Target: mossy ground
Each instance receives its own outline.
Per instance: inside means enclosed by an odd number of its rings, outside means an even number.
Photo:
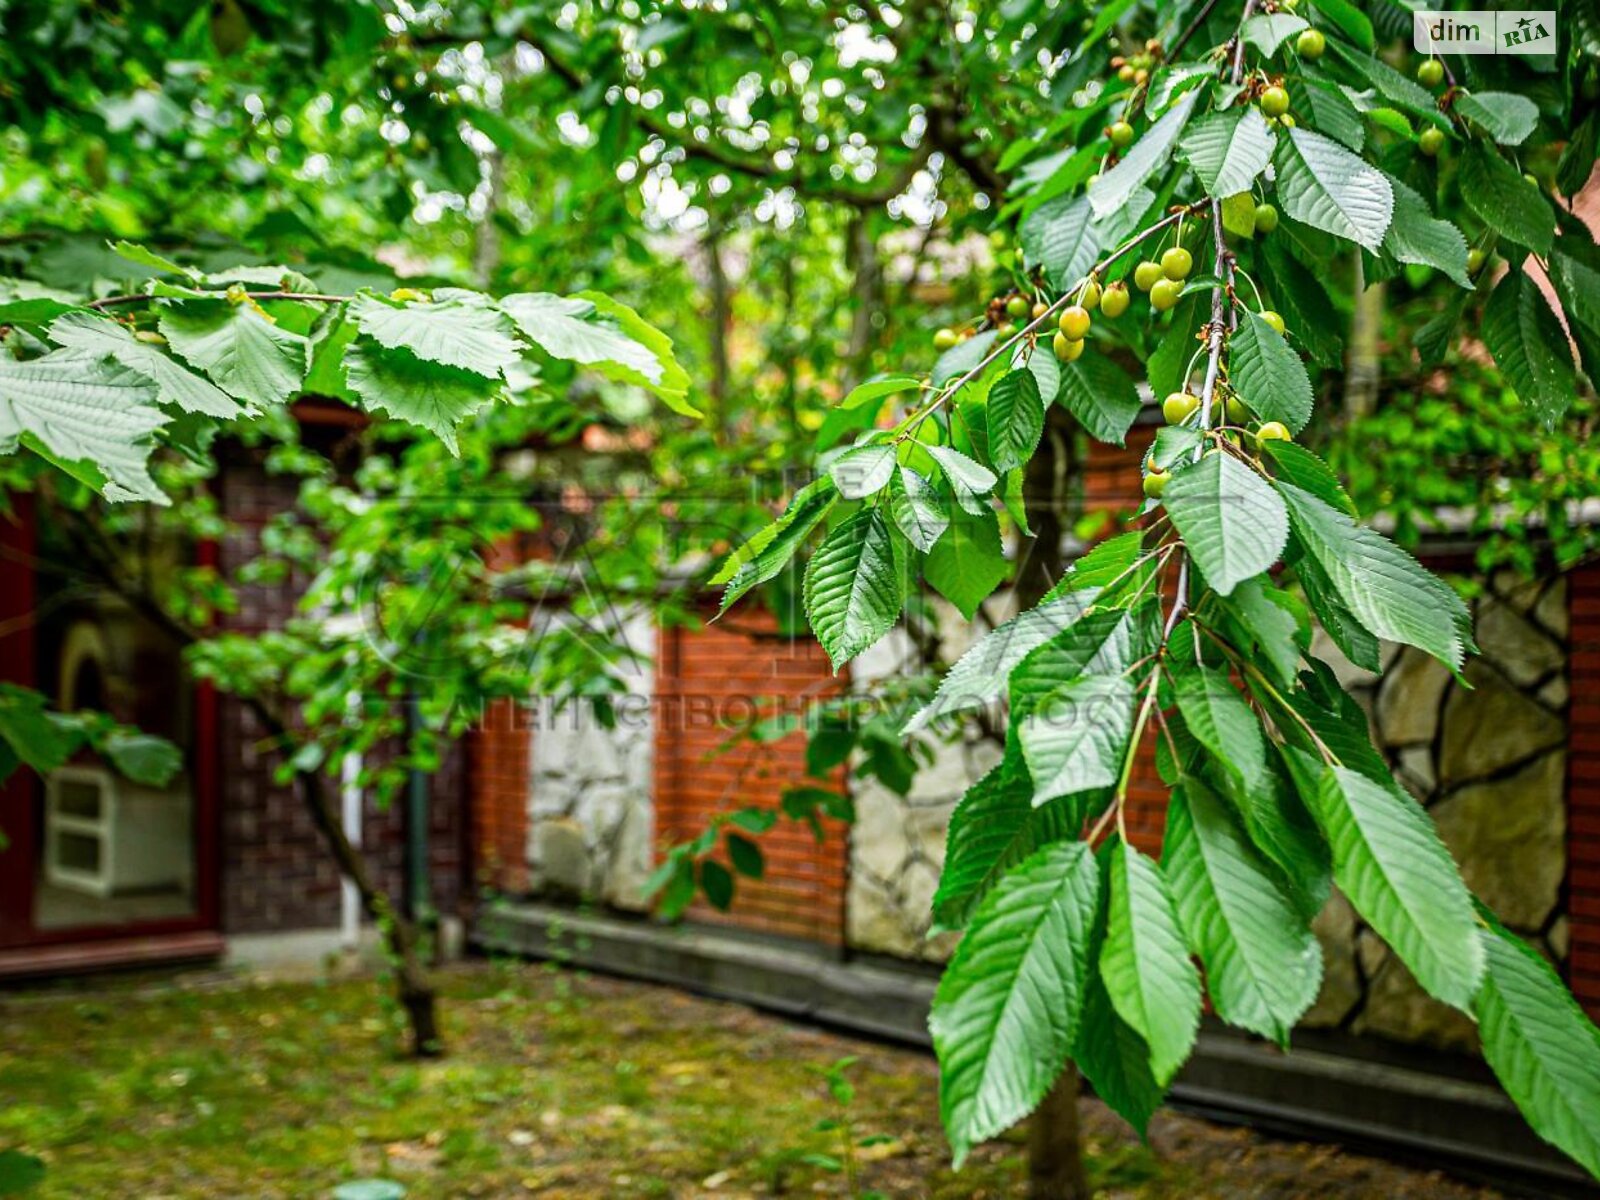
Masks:
[[[1021,1195],[1025,1162],[1016,1138],[982,1147],[958,1176],[951,1173],[937,1121],[935,1067],[926,1055],[840,1037],[681,993],[528,965],[474,963],[444,973],[448,1058],[420,1064],[397,1057],[400,1036],[380,983],[370,978],[264,983],[213,974],[79,983],[0,995],[0,1147],[23,1148],[49,1163],[38,1198],[131,1197],[326,1197],[342,1181],[383,1176],[404,1183],[409,1197],[717,1197],[850,1193],[840,1160],[844,1122],[857,1146],[857,1194],[963,1199]],[[1440,1178],[1320,1147],[1280,1142],[1170,1114],[1159,1116],[1147,1147],[1097,1103],[1084,1104],[1091,1172],[1109,1194],[1129,1197],[1370,1196],[1463,1197],[1478,1194]],[[843,1105],[831,1094],[825,1071],[847,1055],[854,1099]]]

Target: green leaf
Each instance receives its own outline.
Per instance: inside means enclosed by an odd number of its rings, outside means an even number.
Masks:
[[[1307,78],[1292,78],[1288,84],[1293,107],[1309,118],[1309,124],[1317,131],[1331,137],[1358,154],[1364,148],[1365,132],[1361,116],[1347,95],[1340,88]]]
[[[764,877],[764,856],[758,844],[743,836],[729,832],[725,839],[730,862],[735,870],[750,878],[759,880]]]
[[[1255,46],[1268,58],[1273,56],[1284,41],[1309,27],[1309,22],[1303,18],[1290,13],[1275,13],[1254,16],[1245,23],[1243,32],[1246,41]],[[1208,185],[1208,192],[1215,193]]]
[[[0,452],[11,452],[25,439],[61,464],[86,463],[95,468],[93,482],[109,500],[143,500],[168,503],[148,473],[148,458],[154,447],[153,435],[169,418],[156,406],[157,389],[145,378],[100,355],[75,349],[61,349],[24,362],[0,354]]]
[[[1193,781],[1170,795],[1162,862],[1188,942],[1205,966],[1207,987],[1218,1015],[1228,1022],[1287,1046],[1290,1030],[1316,999],[1321,979],[1321,949],[1307,921],[1275,880],[1272,870],[1234,824],[1226,806],[1204,786]]]
[[[1115,1011],[1149,1046],[1151,1075],[1164,1089],[1190,1054],[1197,1033],[1201,1009],[1201,982],[1183,939],[1167,884],[1158,865],[1119,839],[1111,850],[1109,862],[1109,899],[1106,934],[1099,958],[1099,972]]]
[[[504,297],[499,304],[522,334],[552,357],[588,366],[607,378],[642,386],[664,400],[674,412],[693,417],[702,415],[687,402],[688,378],[672,354],[671,341],[626,306],[594,292],[567,298],[547,293],[520,293]]]
[[[1202,457],[1200,463],[1174,474],[1162,502],[1206,581],[1223,597],[1231,593],[1238,584],[1271,568],[1281,558],[1288,535],[1288,518],[1284,503],[1267,480],[1229,453],[1215,451]]]
[[[1460,160],[1458,179],[1460,192],[1468,207],[1489,227],[1502,236],[1541,255],[1547,255],[1553,247],[1555,220],[1548,203],[1538,187],[1529,181],[1494,149],[1477,142],[1470,142]]]
[[[1246,191],[1227,196],[1222,200],[1220,207],[1221,217],[1224,230],[1242,238],[1253,238],[1256,227],[1256,201],[1253,193]],[[1185,286],[1185,295],[1194,296],[1206,285],[1192,278]],[[1181,322],[1174,321],[1173,330],[1177,330]],[[1184,325],[1185,332],[1191,327]]]
[[[1043,435],[1045,411],[1035,375],[1026,367],[1013,370],[1000,378],[990,390],[987,407],[987,429],[989,440],[989,457],[997,471],[1005,472],[1021,466],[1029,460]]]
[[[846,451],[834,460],[828,471],[842,497],[848,500],[858,500],[874,495],[888,484],[896,466],[896,448],[892,442],[881,442],[856,447]]]
[[[884,514],[877,509],[862,509],[835,528],[812,556],[803,581],[806,614],[835,671],[883,637],[896,622],[904,599],[905,579],[900,553]]]
[[[1477,123],[1498,143],[1505,145],[1521,145],[1538,127],[1539,110],[1534,101],[1523,95],[1498,92],[1462,92],[1456,98],[1454,108],[1456,113]]]
[[[1060,634],[1082,616],[1094,592],[1070,592],[1010,618],[974,643],[942,679],[934,697],[907,722],[902,732],[907,736],[924,728],[940,717],[988,704],[1003,695],[1010,672],[1034,649]]]
[[[158,326],[175,352],[191,366],[205,373],[228,394],[257,407],[268,408],[286,403],[298,393],[309,364],[309,340],[278,325],[250,305],[205,301],[195,301],[164,308]]]
[[[1294,433],[1301,431],[1310,420],[1313,407],[1313,392],[1304,364],[1282,336],[1253,312],[1244,311],[1229,342],[1229,381],[1252,411],[1264,421],[1279,420]]]
[[[1010,565],[1003,552],[997,518],[991,510],[979,516],[957,511],[950,526],[938,540],[924,562],[924,576],[927,582],[971,620],[980,604],[1009,573]]]
[[[1576,376],[1568,339],[1541,288],[1525,273],[1512,269],[1501,278],[1485,308],[1481,331],[1485,343],[1521,400],[1549,427],[1559,420],[1576,396]]]
[[[907,375],[890,375],[866,380],[851,390],[840,404],[841,409],[852,410],[870,404],[892,394],[920,387],[922,382],[919,377]]]
[[[777,520],[757,533],[731,554],[718,572],[710,581],[713,585],[727,583],[719,611],[719,616],[752,588],[773,578],[786,566],[811,532],[826,516],[838,500],[837,490],[831,478],[824,476],[808,484],[796,493]]]
[[[8,683],[0,683],[0,741],[9,747],[16,758],[42,776],[62,767],[75,748],[73,736],[50,716],[44,695],[31,689]]]
[[[1435,123],[1442,122],[1434,96],[1407,75],[1401,73],[1373,54],[1357,54],[1336,41],[1330,41],[1329,49],[1371,84],[1381,96],[1393,104]]]
[[[1187,160],[1209,195],[1227,197],[1249,190],[1256,179],[1270,163],[1275,140],[1260,110],[1252,105],[1238,107],[1213,113],[1196,122],[1187,132],[1180,145],[1180,153]]]
[[[1017,733],[1034,786],[1034,803],[1039,806],[1055,798],[1115,785],[1120,777],[1132,733],[1136,696],[1133,684],[1121,675],[1085,675],[1053,691],[1017,724]]]
[[[1125,443],[1126,436],[1142,407],[1136,383],[1108,356],[1101,354],[1086,354],[1077,361],[1063,364],[1058,399],[1096,440],[1119,446]]]
[[[1036,807],[1032,799],[1032,782],[1009,748],[1005,758],[969,788],[952,813],[947,827],[945,859],[932,905],[935,923],[943,929],[964,929],[977,905],[1012,867],[1045,846],[1075,839],[1082,823],[1083,806],[1063,800]]]
[[[993,329],[969,337],[938,357],[930,375],[930,385],[936,388],[975,369],[993,348],[998,336]]]
[[[1394,217],[1383,243],[1383,249],[1401,262],[1432,266],[1442,271],[1461,287],[1468,288],[1474,286],[1467,270],[1468,247],[1462,233],[1450,222],[1433,217],[1424,199],[1410,187],[1390,176],[1389,180],[1394,192]]]
[[[1262,578],[1241,583],[1223,603],[1253,641],[1256,661],[1281,687],[1293,686],[1302,655],[1298,642],[1299,624],[1289,607],[1286,594]]]
[[[1473,1009],[1478,1021],[1484,1057],[1535,1133],[1572,1156],[1592,1175],[1600,1176],[1600,1036],[1547,962],[1527,945],[1495,922],[1478,932],[1487,967]]]
[[[1088,187],[1088,196],[1096,220],[1104,220],[1127,207],[1138,189],[1158,170],[1164,167],[1196,104],[1203,89],[1196,89],[1185,94],[1130,147],[1117,164]]]
[[[467,370],[492,379],[500,379],[506,368],[518,362],[521,354],[506,317],[483,299],[451,299],[433,302],[396,301],[364,291],[351,300],[346,310],[360,330],[386,349],[405,349],[422,360]]]
[[[709,859],[701,861],[698,865],[700,885],[709,903],[720,911],[727,911],[732,907],[735,891],[735,881],[731,872],[725,866],[714,860]]]
[[[916,549],[924,553],[930,552],[949,526],[951,518],[939,494],[925,478],[911,467],[902,467],[891,480],[890,511],[896,525]]]
[[[1321,231],[1353,241],[1375,252],[1380,248],[1393,214],[1393,196],[1386,176],[1337,142],[1305,128],[1292,128],[1287,138],[1279,138],[1275,156],[1278,195],[1288,216]]]
[[[1146,1042],[1117,1012],[1098,973],[1093,974],[1085,999],[1079,1034],[1073,1058],[1099,1098],[1145,1136],[1150,1118],[1160,1105],[1165,1090],[1150,1071],[1151,1050]]]
[[[1070,842],[1046,848],[1006,875],[977,910],[938,987],[930,1016],[930,1028],[941,1067],[940,1098],[942,1115],[958,1168],[974,1145],[1007,1129],[1037,1106],[1063,1070],[1075,1040],[1088,974],[1087,952],[1100,879],[1092,856],[1081,842]]]
[[[137,732],[115,731],[108,736],[101,747],[118,772],[134,782],[149,786],[164,787],[179,773],[183,764],[182,753],[177,746],[163,738]]]
[[[1470,615],[1455,592],[1420,566],[1413,558],[1376,531],[1357,525],[1351,518],[1303,490],[1281,481],[1276,486],[1286,502],[1295,534],[1355,618],[1375,637],[1410,644],[1440,659],[1453,670],[1459,670],[1470,641],[1463,631],[1470,627]]]
[[[51,326],[49,336],[56,344],[101,356],[109,356],[126,368],[155,384],[159,400],[187,411],[226,419],[239,415],[241,410],[239,403],[207,379],[188,370],[157,346],[137,340],[131,330],[117,322],[84,311],[72,311],[60,317]]]
[[[1354,504],[1330,467],[1313,452],[1295,442],[1280,440],[1269,440],[1263,443],[1263,449],[1274,470],[1275,478],[1285,481],[1311,494],[1324,503],[1354,518],[1358,515]]]
[[[143,246],[124,240],[108,243],[113,253],[127,261],[159,273],[176,274],[193,278],[196,272]]]
[[[975,516],[981,516],[992,511],[985,498],[999,480],[994,473],[964,454],[950,447],[929,445],[926,449],[939,465],[950,483],[960,508]]]
[[[1044,202],[1024,219],[1018,232],[1026,263],[1042,265],[1050,284],[1063,291],[1078,284],[1094,264],[1102,247],[1087,195],[1066,194]]]
[[[1319,15],[1329,21],[1347,38],[1363,50],[1371,51],[1375,44],[1372,24],[1368,16],[1349,0],[1317,0],[1316,10]]]
[[[1325,770],[1320,787],[1306,797],[1333,850],[1335,880],[1352,905],[1408,966],[1419,984],[1432,996],[1467,1012],[1483,976],[1484,952],[1477,936],[1471,900],[1455,866],[1428,817],[1415,802],[1390,781],[1386,786],[1346,766],[1330,766]]]
[[[499,387],[476,372],[422,360],[403,349],[387,350],[358,340],[346,349],[345,362],[348,385],[368,410],[386,412],[392,417],[433,432],[452,453],[457,451],[456,429],[463,420],[497,398]]]

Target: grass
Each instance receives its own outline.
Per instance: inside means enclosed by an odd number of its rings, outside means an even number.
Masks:
[[[982,1146],[959,1177],[952,1174],[937,1123],[935,1069],[926,1055],[845,1039],[665,989],[620,983],[551,968],[478,963],[446,972],[444,1008],[450,1057],[420,1064],[396,1056],[402,1039],[380,984],[372,979],[244,984],[216,975],[59,987],[0,997],[0,1148],[20,1148],[47,1161],[46,1179],[30,1197],[327,1197],[338,1184],[365,1178],[396,1179],[411,1197],[643,1197],[853,1194],[843,1164],[853,1159],[857,1195],[979,1198],[1020,1195],[1025,1168],[1018,1138]],[[1125,1197],[1246,1195],[1236,1171],[1224,1190],[1212,1191],[1216,1163],[1243,1145],[1260,1151],[1252,1135],[1167,1116],[1179,1153],[1156,1155],[1097,1105],[1086,1105],[1090,1166],[1099,1185]],[[1413,1190],[1363,1175],[1387,1195],[1466,1195],[1455,1191]],[[1284,1166],[1286,1180],[1304,1171],[1303,1163]]]

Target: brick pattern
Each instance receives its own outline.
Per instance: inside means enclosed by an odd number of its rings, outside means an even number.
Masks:
[[[799,712],[807,702],[843,691],[845,679],[833,676],[824,654],[807,633],[793,640],[776,636],[773,617],[744,607],[729,616],[729,622],[696,630],[666,629],[661,632],[658,666],[655,789],[656,832],[659,845],[678,844],[698,836],[715,813],[749,806],[776,807],[783,791],[804,779],[805,735],[798,730],[773,743],[757,745],[743,739],[724,750],[734,726],[748,719],[758,704],[764,712],[777,703]],[[700,902],[690,913],[698,919],[837,945],[843,942],[848,830],[828,821],[820,844],[808,829],[785,820],[759,840],[766,859],[763,881],[739,877],[734,907],[725,915]],[[842,769],[827,782],[830,788],[844,790]]]
[[[515,895],[528,891],[529,792],[531,776],[531,729],[522,708],[504,699],[491,702],[480,724],[469,737],[467,747],[468,773],[472,821],[472,877],[477,887]]]
[[[1568,790],[1569,917],[1571,922],[1569,963],[1571,988],[1590,1014],[1600,1020],[1600,564],[1591,563],[1573,570],[1568,578],[1571,631]]]
[[[262,747],[264,732],[246,706],[222,696],[218,702],[220,785],[221,924],[224,932],[239,934],[337,926],[340,910],[340,877],[302,801],[293,790],[274,783],[276,756]],[[293,481],[268,475],[251,459],[240,456],[229,462],[220,480],[222,514],[236,527],[221,546],[220,569],[226,577],[254,554],[262,525],[294,504]],[[449,913],[459,909],[464,865],[462,825],[466,776],[460,751],[451,754],[433,779],[430,829],[432,902],[439,911]],[[404,845],[402,809],[397,805],[381,811],[369,796],[363,820],[363,849],[380,884],[399,896],[403,877]],[[290,581],[279,587],[241,587],[239,609],[224,622],[225,629],[254,631],[276,623],[290,612],[302,581]]]

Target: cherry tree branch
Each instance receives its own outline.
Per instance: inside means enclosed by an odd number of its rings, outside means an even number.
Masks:
[[[345,303],[354,299],[353,295],[343,295],[280,291],[244,292],[242,298],[254,301],[298,301],[316,303]],[[148,293],[128,293],[111,296],[88,302],[84,307],[97,310],[130,305],[161,298]],[[226,299],[226,293],[216,292],[203,298]],[[172,299],[183,299],[188,297],[176,296]]]

